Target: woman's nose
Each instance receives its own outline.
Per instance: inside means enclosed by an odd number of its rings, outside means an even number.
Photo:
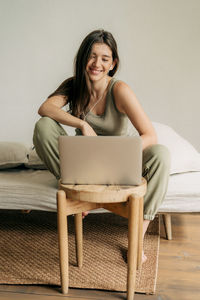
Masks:
[[[95,67],[99,67],[100,65],[100,58],[96,58],[93,63],[93,64]]]

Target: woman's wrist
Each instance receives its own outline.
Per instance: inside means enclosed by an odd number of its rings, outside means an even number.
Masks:
[[[82,130],[86,123],[84,120],[80,119],[79,120],[78,128],[81,130]]]

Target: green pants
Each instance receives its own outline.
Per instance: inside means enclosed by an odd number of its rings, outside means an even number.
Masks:
[[[170,155],[168,149],[162,145],[156,144],[146,148],[143,152],[143,170],[142,174],[147,181],[147,192],[144,198],[144,219],[153,220],[158,209],[164,199],[167,189],[168,181],[169,177],[170,159]],[[58,151],[58,137],[61,135],[67,135],[67,134],[61,125],[57,122],[50,118],[46,117],[43,117],[36,123],[34,132],[33,141],[37,153],[48,169],[58,180],[60,177],[59,152]]]

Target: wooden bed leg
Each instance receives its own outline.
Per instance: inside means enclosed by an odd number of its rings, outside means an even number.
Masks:
[[[166,238],[169,240],[172,240],[172,232],[171,219],[171,215],[169,214],[163,214],[163,220],[166,234]]]
[[[31,210],[22,210],[20,211],[24,214],[27,214],[31,212]]]

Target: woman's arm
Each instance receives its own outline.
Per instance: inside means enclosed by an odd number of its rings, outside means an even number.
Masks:
[[[143,149],[144,149],[150,145],[158,143],[157,142],[157,138],[155,130],[150,120],[144,111],[131,88],[125,83],[121,81],[120,81],[115,84],[113,89],[115,101],[116,106],[119,111],[126,114],[132,123],[133,125],[137,130],[142,139]]]
[[[89,124],[83,120],[73,116],[67,112],[61,109],[67,104],[67,100],[66,97],[60,95],[56,95],[49,98],[41,105],[38,111],[38,114],[42,116],[46,116],[51,118],[60,123],[66,125],[71,126],[75,128],[79,128],[82,132],[83,135],[96,135],[96,134]]]

